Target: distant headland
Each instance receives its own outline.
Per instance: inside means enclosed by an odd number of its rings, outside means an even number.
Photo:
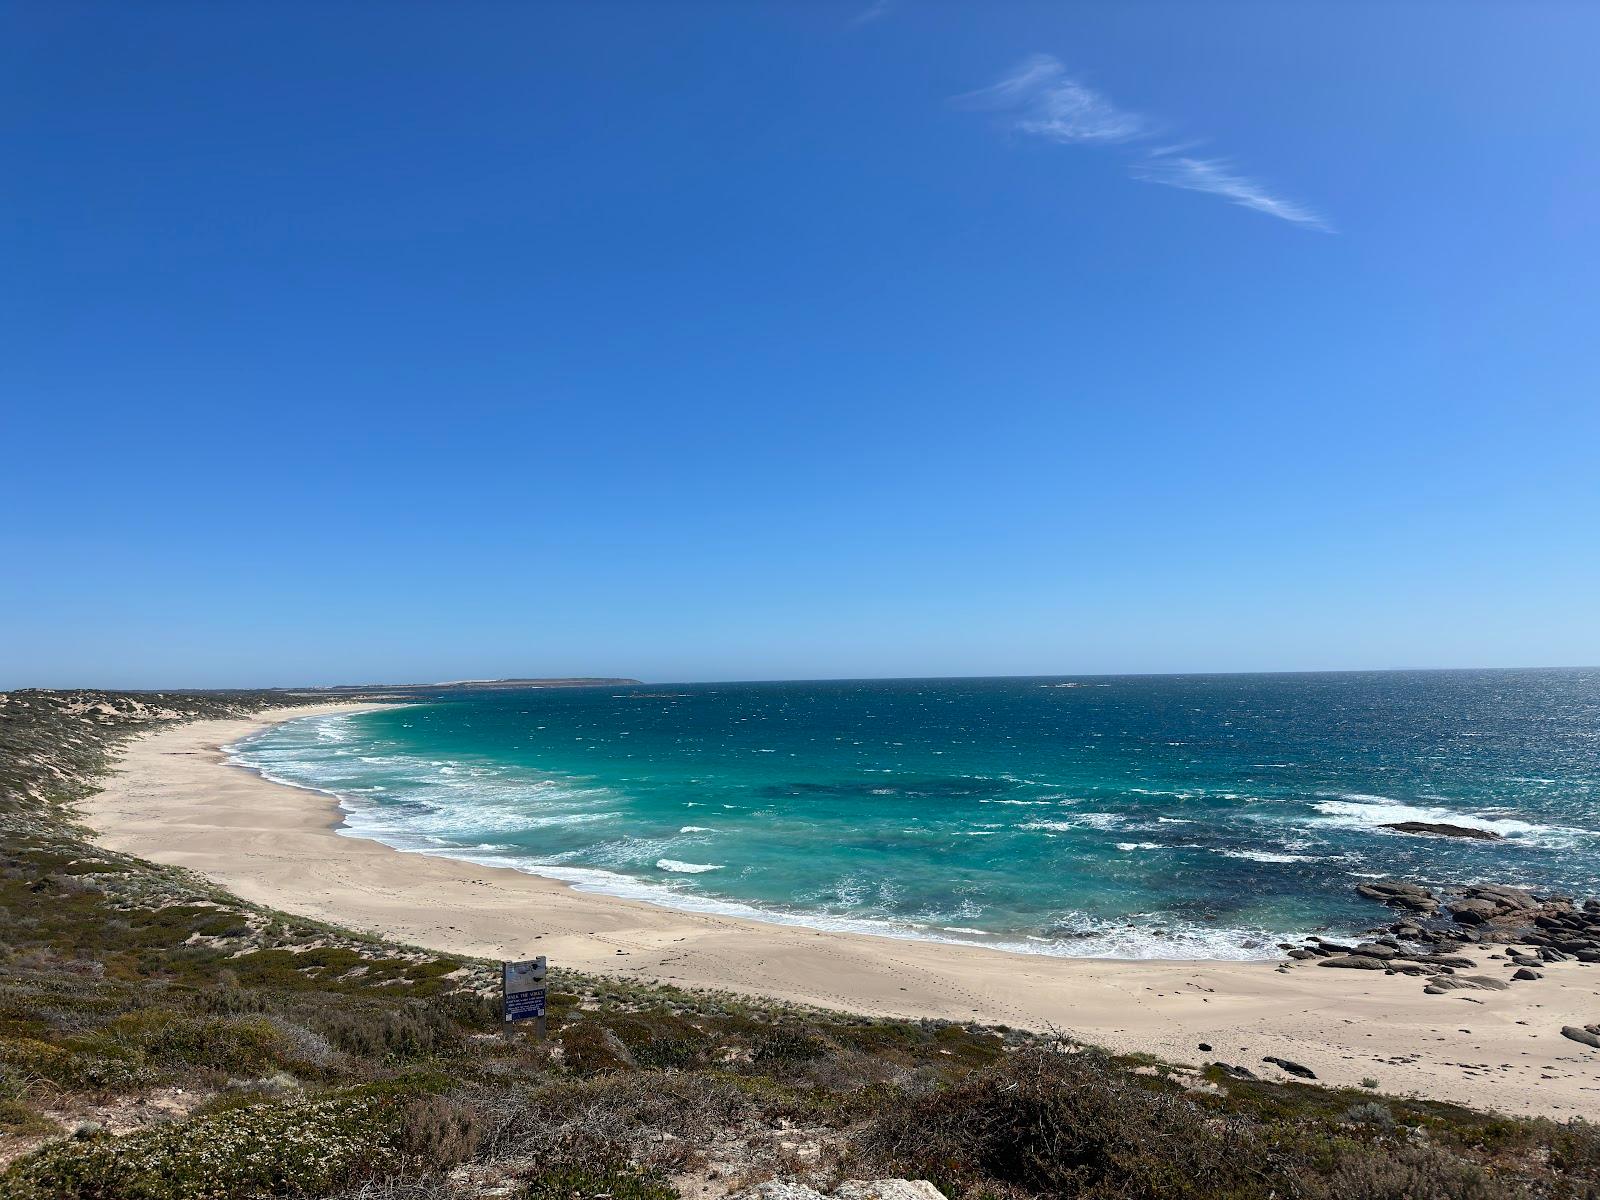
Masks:
[[[384,691],[503,690],[568,687],[637,686],[643,682],[634,678],[608,677],[552,677],[542,678],[473,679],[427,683],[394,683],[347,685],[339,685],[313,689],[295,689],[296,692],[342,694]]]

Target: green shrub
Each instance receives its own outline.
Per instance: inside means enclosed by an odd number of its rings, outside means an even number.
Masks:
[[[460,1047],[461,1034],[454,1022],[439,1008],[413,1003],[401,1007],[369,1005],[345,1007],[322,1013],[316,1020],[317,1026],[337,1048],[362,1058],[405,1059],[450,1052]]]
[[[235,1074],[255,1073],[279,1062],[283,1046],[281,1035],[271,1023],[260,1019],[190,1017],[168,1010],[147,1010],[118,1018],[96,1034],[77,1043],[101,1056],[122,1054],[152,1068],[166,1072],[207,1068]]]
[[[688,1070],[702,1064],[712,1042],[704,1032],[689,1022],[670,1014],[653,1013],[647,1015],[635,1014],[605,1017],[604,1023],[626,1049],[627,1055],[638,1068]]]
[[[1149,1086],[1098,1051],[1025,1051],[1002,1066],[903,1103],[881,1116],[869,1139],[894,1171],[927,1178],[955,1193],[988,1179],[1036,1194],[1090,1197],[1266,1197],[1271,1189],[1255,1185],[1273,1169],[1273,1156],[1242,1122],[1205,1113],[1185,1097],[1163,1086]]]
[[[1465,1163],[1431,1147],[1400,1144],[1379,1153],[1339,1156],[1329,1171],[1305,1177],[1302,1181],[1306,1200],[1506,1200],[1530,1194],[1514,1180],[1495,1179],[1474,1165]]]
[[[1351,1124],[1372,1126],[1386,1131],[1394,1129],[1396,1122],[1391,1110],[1385,1105],[1376,1101],[1351,1105],[1343,1115],[1344,1121]]]
[[[679,1200],[679,1193],[661,1176],[638,1173],[622,1163],[599,1168],[560,1167],[545,1172],[526,1182],[518,1194],[518,1200]]]
[[[482,1123],[475,1108],[458,1100],[441,1096],[429,1095],[412,1099],[402,1110],[397,1139],[398,1149],[407,1157],[439,1169],[447,1169],[472,1158],[483,1135]]]
[[[14,1200],[241,1200],[258,1197],[324,1194],[361,1176],[398,1169],[408,1161],[404,1145],[412,1095],[394,1087],[366,1087],[323,1098],[284,1104],[264,1104],[211,1116],[194,1118],[120,1137],[97,1136],[55,1143],[16,1164],[0,1180],[0,1191]]]
[[[752,1047],[752,1062],[765,1067],[805,1063],[824,1056],[828,1051],[827,1043],[805,1031],[794,1026],[780,1025],[758,1036]]]
[[[156,1082],[156,1074],[142,1064],[127,1046],[106,1045],[101,1052],[85,1052],[32,1038],[0,1038],[0,1079],[9,1093],[19,1095],[26,1091],[33,1081],[42,1080],[61,1088],[92,1092],[110,1089],[129,1089],[148,1086]]]
[[[35,1111],[24,1103],[13,1100],[0,1100],[0,1136],[14,1137],[38,1136],[58,1132],[60,1127],[55,1121]]]

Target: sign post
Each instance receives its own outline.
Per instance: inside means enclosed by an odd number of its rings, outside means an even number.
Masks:
[[[543,955],[531,960],[502,963],[502,984],[504,1035],[508,1040],[512,1037],[515,1021],[535,1019],[537,1036],[542,1040],[547,1034],[546,1013],[546,959]]]

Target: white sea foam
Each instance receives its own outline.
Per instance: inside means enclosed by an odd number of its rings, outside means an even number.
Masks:
[[[1219,849],[1212,852],[1228,857],[1267,863],[1286,863],[1315,861],[1317,856],[1250,850]]]
[[[1047,937],[1026,934],[1016,940],[974,932],[931,931],[916,923],[809,911],[798,912],[679,890],[673,885],[597,868],[581,867],[498,853],[476,853],[464,848],[440,849],[411,846],[396,848],[429,856],[448,857],[483,865],[507,867],[565,882],[578,890],[640,900],[673,909],[736,917],[787,926],[906,939],[982,945],[1010,952],[1061,957],[1146,960],[1253,960],[1277,957],[1275,942],[1303,940],[1304,931],[1279,931],[1192,925],[1152,913],[1121,928],[1081,916],[1071,936]],[[852,892],[846,903],[859,903],[863,897]]]
[[[686,862],[667,858],[661,858],[656,861],[656,867],[664,871],[686,874],[699,874],[723,869],[723,864],[702,864]]]
[[[1146,842],[1133,843],[1129,842],[1118,842],[1115,847],[1120,851],[1124,852],[1158,850],[1164,848],[1161,844]]]
[[[1031,821],[1017,827],[1022,830],[1059,832],[1065,832],[1085,828],[1105,831],[1121,827],[1126,821],[1118,814],[1090,812],[1073,814],[1070,819],[1040,820]]]
[[[715,831],[708,827],[697,826],[693,825],[686,825],[680,828],[679,832],[684,834],[697,833],[710,833]]]
[[[1087,812],[1074,815],[1073,822],[1103,831],[1118,828],[1125,824],[1125,820],[1122,816],[1112,813]]]
[[[1341,799],[1317,801],[1313,806],[1321,816],[1318,824],[1385,834],[1396,833],[1382,826],[1409,821],[1455,825],[1495,833],[1504,838],[1550,848],[1568,848],[1578,839],[1592,835],[1581,829],[1543,825],[1515,818],[1504,818],[1458,812],[1445,807],[1412,805],[1388,798],[1353,799],[1348,795]]]
[[[1005,945],[999,948],[1067,957],[1130,960],[1218,960],[1245,961],[1278,958],[1277,942],[1303,941],[1304,932],[1196,925],[1158,913],[1142,914],[1137,921],[1116,925],[1083,916],[1070,923],[1075,927],[1070,936]]]

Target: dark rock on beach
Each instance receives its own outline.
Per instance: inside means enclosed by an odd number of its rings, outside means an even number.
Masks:
[[[1450,914],[1458,923],[1477,925],[1500,913],[1500,907],[1491,900],[1473,898],[1454,902],[1449,907]]]
[[[1343,968],[1369,970],[1381,970],[1385,968],[1386,964],[1384,960],[1364,955],[1351,954],[1336,957],[1324,958],[1317,964],[1322,967]]]
[[[1305,947],[1287,952],[1292,960],[1318,959],[1319,965],[1352,969],[1382,969],[1389,974],[1430,976],[1425,991],[1437,995],[1468,990],[1509,988],[1505,980],[1480,975],[1458,976],[1455,972],[1479,966],[1474,958],[1449,951],[1474,946],[1505,948],[1504,959],[1517,968],[1511,978],[1523,982],[1540,979],[1547,964],[1565,962],[1600,963],[1600,899],[1577,900],[1567,895],[1537,893],[1508,885],[1478,884],[1436,890],[1406,880],[1391,879],[1357,884],[1356,893],[1400,912],[1397,919],[1369,931],[1370,938],[1352,947],[1311,935]]]
[[[1454,990],[1506,990],[1511,986],[1508,982],[1494,977],[1481,975],[1469,976],[1463,974],[1434,978],[1423,991],[1432,994],[1439,994]]]
[[[1474,959],[1460,955],[1449,955],[1429,953],[1419,953],[1406,956],[1410,961],[1451,968],[1471,968],[1477,965]]]
[[[1529,893],[1519,888],[1497,885],[1476,885],[1471,888],[1472,893],[1483,898],[1495,900],[1505,906],[1525,910],[1537,910],[1541,904]]]
[[[1357,945],[1354,952],[1356,955],[1387,960],[1396,957],[1399,953],[1398,947],[1378,942],[1368,942]]]
[[[1569,1039],[1594,1048],[1600,1048],[1600,1033],[1596,1032],[1594,1028],[1581,1028],[1574,1026],[1567,1026],[1562,1029],[1562,1035]]]
[[[1301,1064],[1277,1056],[1265,1056],[1262,1061],[1276,1066],[1287,1073],[1297,1077],[1312,1080],[1316,1079],[1315,1072]]]
[[[1356,891],[1365,897],[1377,900],[1392,907],[1402,908],[1421,913],[1431,913],[1437,911],[1439,904],[1436,898],[1430,890],[1419,885],[1398,881],[1382,881],[1375,883],[1365,883],[1357,886]]]

